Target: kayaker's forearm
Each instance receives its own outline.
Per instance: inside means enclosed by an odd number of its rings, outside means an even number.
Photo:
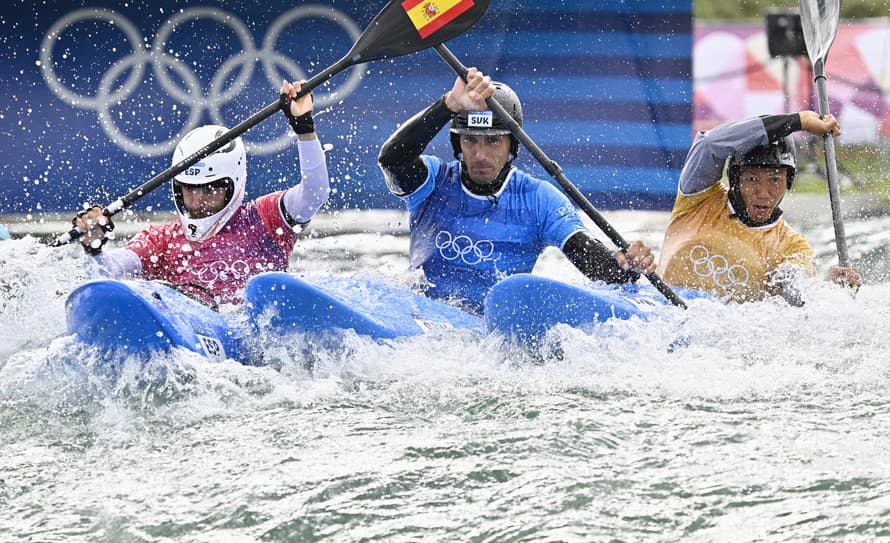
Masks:
[[[563,251],[566,256],[585,276],[594,281],[602,281],[615,284],[634,282],[639,278],[639,274],[624,270],[619,266],[612,253],[600,242],[584,232],[577,232],[564,244]]]
[[[287,216],[297,223],[305,223],[309,221],[327,200],[330,193],[329,177],[324,153],[318,139],[298,142],[301,177],[300,183],[286,191],[282,197],[282,204]]]
[[[395,194],[401,196],[411,194],[424,183],[428,175],[428,171],[420,156],[430,142],[452,118],[453,114],[447,107],[443,96],[425,109],[414,116],[392,134],[383,145],[379,154],[378,161],[390,190]]]

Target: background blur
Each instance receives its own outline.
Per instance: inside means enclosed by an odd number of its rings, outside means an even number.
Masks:
[[[275,99],[281,78],[308,78],[341,57],[384,3],[270,1],[259,10],[254,2],[177,0],[36,2],[16,0],[0,6],[0,63],[5,100],[0,106],[0,215],[29,221],[52,215],[68,216],[88,202],[106,204],[167,168],[177,139],[194,126],[212,122],[232,126]],[[815,107],[808,60],[801,56],[771,56],[766,14],[796,9],[797,2],[638,1],[498,0],[476,27],[448,44],[459,58],[512,85],[523,100],[526,131],[600,209],[670,209],[676,181],[694,131],[734,118]],[[317,122],[328,156],[334,191],[327,209],[401,208],[401,202],[387,193],[375,162],[380,143],[403,121],[449,89],[455,77],[433,51],[349,69],[315,91]],[[845,134],[837,144],[844,191],[884,202],[888,196],[890,117],[890,28],[887,2],[842,2],[843,22],[827,63],[832,111],[840,117]],[[298,178],[295,145],[282,118],[275,116],[248,132],[250,197],[287,186]],[[798,191],[824,192],[819,142],[800,139],[802,175]],[[168,189],[161,188],[132,208],[140,213],[171,209]],[[549,177],[527,152],[520,153],[519,166],[545,178]],[[451,153],[444,130],[427,151],[447,158]]]
[[[10,99],[0,106],[4,183],[0,197],[0,214],[75,210],[86,202],[106,203],[166,168],[177,139],[190,128],[210,121],[232,126],[275,99],[282,78],[308,77],[341,58],[384,3],[335,0],[315,3],[273,0],[258,10],[255,2],[140,0],[125,3],[89,0],[37,4],[19,0],[0,7],[4,43],[2,91]],[[603,207],[668,207],[691,129],[692,0],[668,3],[658,0],[624,1],[581,2],[514,0],[494,2],[478,25],[448,45],[462,61],[512,85],[524,102],[527,130],[565,170],[567,175]],[[327,157],[335,189],[330,208],[401,207],[401,202],[387,193],[375,161],[380,145],[399,124],[451,88],[455,75],[432,50],[412,55],[350,69],[316,90],[317,127],[324,142],[332,145]],[[249,145],[249,191],[254,196],[286,186],[296,178],[296,148],[282,117],[268,120],[244,135]],[[171,207],[168,191],[160,190],[135,207]],[[444,156],[452,155],[444,131],[429,151]],[[521,165],[544,177],[545,173],[526,152]]]

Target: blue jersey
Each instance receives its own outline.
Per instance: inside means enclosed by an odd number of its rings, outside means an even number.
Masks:
[[[485,295],[497,281],[513,274],[531,272],[541,252],[548,246],[562,247],[574,233],[586,230],[576,210],[567,197],[552,185],[513,168],[495,199],[470,193],[460,182],[460,164],[457,160],[446,164],[435,157],[422,155],[429,176],[416,191],[404,197],[409,213],[410,239],[410,260],[412,267],[423,269],[429,285],[428,296],[460,300],[470,309],[480,312]]]

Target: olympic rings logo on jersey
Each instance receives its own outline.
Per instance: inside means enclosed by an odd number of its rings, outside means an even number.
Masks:
[[[435,244],[442,258],[446,260],[453,261],[459,259],[467,265],[475,265],[486,261],[497,260],[492,257],[494,249],[494,243],[490,240],[481,240],[474,242],[469,236],[463,235],[455,236],[451,233],[443,230],[438,233],[436,237]]]
[[[177,142],[189,131],[201,124],[203,110],[207,109],[214,124],[229,126],[222,117],[221,108],[239,95],[248,86],[258,61],[271,85],[277,92],[282,78],[278,69],[282,69],[294,80],[308,79],[305,73],[294,61],[275,50],[276,41],[287,26],[301,19],[314,17],[333,21],[355,42],[362,32],[345,13],[326,5],[312,4],[291,9],[273,21],[264,37],[261,48],[257,49],[247,25],[232,13],[218,8],[201,7],[189,8],[178,12],[163,23],[150,47],[130,20],[113,10],[100,8],[83,8],[69,13],[54,23],[43,38],[40,49],[39,65],[44,79],[52,92],[71,106],[95,111],[103,129],[110,139],[127,152],[140,156],[159,156],[171,153]],[[64,84],[54,68],[53,51],[64,31],[79,23],[93,20],[109,23],[124,34],[132,52],[112,64],[102,77],[94,96],[78,94]],[[116,124],[110,109],[133,95],[144,78],[146,67],[150,67],[159,85],[173,100],[190,108],[186,124],[169,140],[157,143],[139,142],[125,135]],[[192,66],[179,59],[180,54],[169,52],[168,42],[176,29],[183,24],[206,18],[230,28],[240,42],[242,49],[223,61],[212,78],[206,92]],[[350,69],[349,79],[341,86],[326,94],[314,94],[315,107],[323,107],[341,100],[355,91],[364,76],[362,66]],[[291,134],[286,133],[277,139],[265,142],[249,143],[250,151],[257,154],[273,154],[292,144]],[[185,88],[171,78],[171,71]],[[70,54],[65,54],[61,59],[69,60]],[[232,76],[240,66],[240,74]]]
[[[746,285],[750,278],[749,270],[741,264],[729,265],[729,261],[725,256],[717,254],[711,255],[707,247],[700,245],[696,245],[689,251],[689,257],[693,265],[693,272],[700,277],[706,278],[710,277],[717,286],[727,288]]]
[[[241,260],[236,260],[230,265],[224,261],[218,261],[204,265],[194,270],[193,272],[200,282],[207,284],[211,284],[219,280],[226,281],[238,281],[246,279],[250,274],[250,266],[248,262]]]

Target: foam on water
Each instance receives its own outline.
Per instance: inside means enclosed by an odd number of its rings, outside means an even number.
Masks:
[[[313,337],[261,337],[267,367],[243,366],[232,361],[212,364],[187,351],[155,356],[147,363],[131,358],[110,359],[73,341],[65,332],[64,296],[83,279],[77,250],[47,248],[30,238],[0,242],[0,440],[1,534],[43,540],[360,540],[731,540],[870,539],[890,532],[890,466],[885,433],[890,424],[890,333],[890,284],[875,280],[855,294],[814,279],[802,284],[806,305],[797,309],[772,300],[735,307],[693,300],[688,311],[660,308],[647,320],[610,321],[589,331],[557,326],[539,349],[530,353],[496,336],[470,331],[440,331],[427,336],[377,342],[347,332],[336,340]],[[405,272],[405,238],[360,234],[307,240],[292,268],[311,277],[378,273],[406,286],[417,277]],[[582,281],[561,256],[548,252],[536,271],[571,282]],[[884,237],[883,218],[847,229],[860,239]],[[875,256],[873,278],[886,269]],[[884,246],[872,244],[867,253],[876,256]]]

